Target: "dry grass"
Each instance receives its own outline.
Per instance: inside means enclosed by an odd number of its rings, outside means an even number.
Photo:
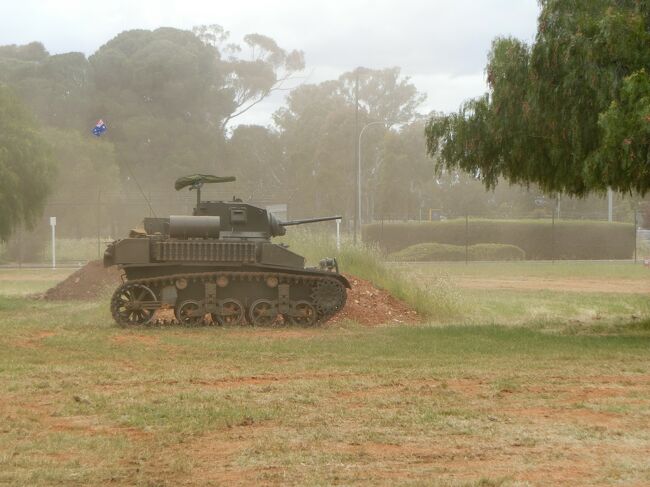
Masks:
[[[108,297],[97,302],[56,303],[30,300],[19,296],[0,296],[0,485],[36,486],[135,485],[147,486],[210,485],[438,485],[443,486],[650,485],[650,324],[647,311],[638,319],[625,319],[626,306],[640,305],[642,297],[632,295],[459,289],[459,299],[468,305],[463,319],[446,326],[361,328],[353,323],[316,329],[190,328],[119,329],[113,325],[107,310]],[[601,317],[578,323],[562,318],[578,310],[600,310]],[[11,275],[19,288],[25,281],[33,293],[44,284],[36,275]],[[545,306],[546,321],[536,311]],[[493,320],[510,326],[485,325]],[[13,279],[0,279],[10,289]]]
[[[648,337],[625,337],[633,330],[621,329],[618,337],[550,335],[518,328],[486,327],[444,327],[360,328],[350,324],[339,328],[259,330],[253,329],[115,329],[103,303],[37,304],[21,299],[5,299],[0,314],[0,392],[0,483],[11,485],[329,485],[333,484],[498,485],[562,485],[645,484],[649,482],[650,351]]]

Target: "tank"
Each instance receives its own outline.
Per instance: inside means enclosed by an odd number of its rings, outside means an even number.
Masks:
[[[262,326],[284,323],[308,326],[327,321],[344,307],[350,283],[339,271],[336,258],[323,258],[317,267],[305,267],[305,258],[289,250],[288,245],[271,243],[273,237],[285,235],[287,226],[339,219],[335,216],[283,222],[265,209],[245,203],[234,197],[232,201],[201,201],[201,189],[204,184],[235,181],[235,177],[221,177],[197,174],[180,178],[175,183],[176,190],[187,188],[197,192],[197,203],[192,215],[173,215],[166,218],[144,218],[142,229],[131,230],[129,237],[109,243],[104,254],[104,266],[119,266],[124,272],[124,283],[114,291],[110,305],[112,316],[120,326],[146,325],[161,320],[159,310],[173,310],[176,322],[188,325],[211,323],[222,325],[248,324]]]

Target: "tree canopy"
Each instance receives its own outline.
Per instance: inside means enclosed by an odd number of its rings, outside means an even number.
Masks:
[[[582,197],[591,191],[600,192],[610,187],[618,191],[645,193],[650,189],[650,41],[650,2],[643,0],[542,0],[536,38],[532,46],[514,38],[498,38],[493,41],[486,69],[489,92],[482,97],[465,102],[457,113],[431,118],[426,127],[427,152],[436,159],[437,171],[461,169],[483,181],[488,188],[493,188],[500,178],[525,185],[535,183],[547,192],[561,192]]]
[[[39,135],[35,123],[13,93],[7,88],[0,85],[0,209],[0,240],[6,240],[15,228],[22,224],[31,225],[41,213],[50,190],[50,180],[52,172],[47,145]]]
[[[382,178],[391,178],[394,172],[402,172],[400,180],[393,183],[397,186],[404,180],[417,179],[419,174],[413,170],[415,163],[411,156],[417,158],[425,154],[423,147],[417,144],[408,150],[409,157],[386,157],[391,144],[384,145],[383,140],[391,130],[389,126],[397,124],[406,126],[417,118],[416,109],[425,99],[407,77],[401,75],[399,68],[375,69],[360,68],[343,74],[337,79],[298,87],[287,96],[286,105],[274,114],[275,123],[279,130],[285,156],[283,173],[287,175],[286,186],[290,189],[290,202],[308,214],[339,213],[351,218],[353,213],[355,188],[355,86],[357,73],[359,77],[359,129],[370,122],[383,122],[364,132],[362,143],[363,214],[371,216],[373,207],[379,207],[383,197],[390,198],[392,193],[388,190],[377,193],[378,186],[386,185]],[[398,128],[393,128],[395,134],[401,134]],[[394,165],[394,169],[388,170],[386,165]],[[400,200],[409,196],[403,192]]]

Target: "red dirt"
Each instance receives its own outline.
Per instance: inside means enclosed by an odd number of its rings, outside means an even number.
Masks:
[[[334,324],[340,323],[347,319],[355,321],[364,326],[374,326],[386,324],[411,324],[421,322],[420,316],[404,302],[395,298],[385,291],[377,288],[370,282],[351,275],[346,275],[352,286],[348,292],[347,303],[344,309],[327,323]],[[90,300],[98,298],[108,288],[116,286],[121,283],[121,273],[116,267],[104,268],[101,261],[97,260],[89,263],[72,274],[54,287],[44,293],[43,298],[49,300]]]
[[[391,295],[386,291],[377,288],[370,282],[352,275],[346,275],[352,287],[348,292],[346,307],[332,319],[329,323],[338,323],[346,319],[353,320],[364,326],[374,326],[384,324],[409,324],[418,323],[422,320],[415,310],[411,309],[407,304]]]
[[[104,269],[102,261],[96,260],[90,262],[44,293],[43,298],[47,300],[91,300],[99,297],[102,292],[120,282],[121,271],[114,267]]]

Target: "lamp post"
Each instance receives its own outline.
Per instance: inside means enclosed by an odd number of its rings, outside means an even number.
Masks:
[[[358,220],[355,225],[358,225],[359,235],[361,232],[361,157],[362,151],[361,144],[362,136],[367,128],[373,125],[383,125],[385,122],[375,121],[367,124],[362,128],[359,134],[358,145],[357,185],[357,210]]]

